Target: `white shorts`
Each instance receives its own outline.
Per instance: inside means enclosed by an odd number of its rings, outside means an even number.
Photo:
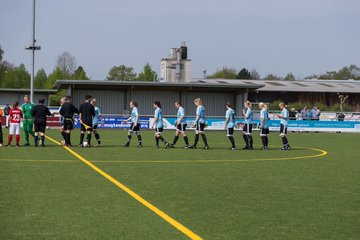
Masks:
[[[9,133],[10,135],[17,134],[15,135],[20,135],[20,123],[10,123]]]

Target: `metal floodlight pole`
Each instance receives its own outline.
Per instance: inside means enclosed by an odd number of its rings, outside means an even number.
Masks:
[[[35,52],[36,50],[40,50],[41,48],[40,46],[36,46],[35,31],[35,1],[37,0],[33,0],[33,17],[32,36],[32,45],[28,46],[30,47],[24,48],[27,50],[31,50],[32,52],[32,70],[30,86],[30,101],[34,102],[34,86],[35,68]]]

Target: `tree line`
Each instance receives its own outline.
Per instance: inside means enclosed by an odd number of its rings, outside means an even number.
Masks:
[[[300,80],[295,77],[292,73],[288,73],[283,77],[271,73],[266,75],[265,77],[261,78],[260,74],[253,68],[250,72],[247,68],[242,68],[239,72],[236,68],[223,67],[222,69],[218,69],[212,74],[207,76],[207,78],[212,79],[220,79],[218,78],[227,79],[237,79],[270,80]],[[313,75],[305,77],[305,79],[316,79],[339,80],[347,80],[349,79],[360,80],[360,68],[355,65],[350,65],[344,67],[337,71],[330,71],[323,74],[317,75]]]
[[[48,75],[43,67],[36,72],[34,79],[34,85],[35,89],[51,89],[56,80],[90,80],[83,66],[77,64],[75,57],[66,51],[57,56],[53,70]],[[17,66],[4,59],[4,50],[0,47],[0,88],[30,88],[30,83],[31,75],[23,63]],[[138,75],[133,68],[124,65],[114,66],[109,70],[106,80],[115,81],[158,81],[157,73],[153,70],[150,64],[146,63],[142,71]]]
[[[54,68],[48,75],[42,67],[38,70],[34,78],[34,85],[35,89],[51,89],[56,80],[66,79],[69,80],[90,80],[83,66],[78,66],[74,56],[67,52],[64,52],[57,56]],[[31,76],[23,63],[17,66],[4,59],[4,50],[0,47],[0,88],[29,88]],[[136,73],[133,67],[123,65],[118,65],[111,67],[105,79],[111,81],[158,81],[158,76],[149,63],[146,63],[140,73]],[[210,79],[220,78],[225,79],[246,79],[281,80],[297,80],[291,72],[282,77],[275,74],[268,74],[262,78],[256,69],[249,70],[243,67],[239,72],[236,68],[223,67],[222,69],[218,69],[212,74],[206,77]],[[307,76],[305,79],[327,79],[334,80],[349,79],[360,80],[360,68],[355,65],[349,65],[351,66],[346,66],[337,71],[330,71],[323,74]]]

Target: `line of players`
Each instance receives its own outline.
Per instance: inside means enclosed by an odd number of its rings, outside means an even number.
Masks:
[[[61,116],[61,126],[60,131],[63,138],[62,145],[67,146],[71,146],[71,132],[74,127],[74,114],[79,114],[81,128],[80,141],[79,146],[91,146],[91,137],[93,132],[97,141],[97,146],[101,146],[100,136],[97,130],[99,124],[103,124],[100,110],[96,105],[96,100],[89,95],[85,95],[85,102],[77,109],[71,102],[71,97],[68,96],[61,99],[61,106],[58,111]],[[181,134],[185,143],[185,148],[196,148],[201,135],[204,145],[204,149],[209,149],[209,147],[205,133],[206,121],[206,111],[200,98],[193,100],[196,107],[196,117],[192,127],[195,128],[195,136],[194,143],[190,145],[186,133],[187,123],[185,110],[179,100],[174,103],[177,110],[176,131],[175,136],[172,142],[167,142],[162,135],[164,127],[163,122],[163,115],[160,102],[156,100],[153,104],[154,110],[154,120],[151,126],[155,131],[155,147],[159,149],[159,141],[163,142],[166,148],[174,148]],[[44,137],[46,125],[46,117],[51,115],[49,109],[43,105],[44,101],[42,100],[36,107],[33,105],[29,107],[31,114],[25,120],[29,121],[34,119],[35,135],[35,147],[39,142],[38,134],[44,147]],[[253,150],[252,124],[253,118],[252,103],[246,100],[243,112],[245,119],[242,133],[245,144],[244,150]],[[132,109],[131,116],[123,122],[132,122],[128,132],[127,142],[122,146],[129,147],[133,132],[136,134],[138,141],[138,147],[142,147],[142,139],[140,131],[138,103],[135,101],[130,101],[130,108]],[[20,119],[24,117],[22,112],[15,103],[10,113],[10,132],[8,141],[8,145],[10,146],[13,134],[16,133],[16,143],[19,147],[20,131]],[[259,102],[260,114],[260,135],[263,145],[263,150],[268,150],[268,145],[269,126],[268,123],[269,118],[268,114],[267,105]],[[226,103],[225,126],[226,133],[231,143],[231,150],[236,150],[235,140],[233,136],[235,125],[235,112],[232,108],[232,103]],[[280,118],[280,135],[283,145],[282,150],[289,150],[290,146],[286,137],[289,114],[284,103],[280,103],[281,114],[276,115]],[[28,137],[29,131],[26,130],[28,128],[32,130],[32,126],[26,126],[24,129],[27,137],[25,146],[29,146]],[[24,96],[25,103],[30,104],[28,96]],[[83,140],[87,132],[86,141]],[[23,107],[24,113],[27,110]]]
[[[194,101],[196,108],[196,117],[192,127],[195,128],[195,135],[194,144],[190,145],[186,132],[187,124],[185,110],[180,102],[176,100],[175,105],[177,109],[176,132],[172,143],[168,142],[162,137],[163,127],[163,116],[160,102],[156,100],[153,104],[154,110],[155,108],[154,119],[151,128],[155,130],[155,136],[156,148],[159,148],[159,140],[164,143],[166,148],[171,148],[175,147],[181,133],[185,143],[185,148],[197,148],[200,135],[204,143],[204,149],[209,149],[209,147],[205,133],[206,119],[206,112],[204,107],[200,98],[196,98]],[[245,143],[244,150],[253,150],[252,126],[253,116],[252,106],[251,102],[247,101],[245,103],[245,109],[242,111],[245,118],[243,130],[243,136]],[[135,133],[138,139],[139,144],[138,147],[142,147],[142,140],[140,132],[139,116],[138,103],[135,101],[130,101],[130,107],[132,110],[131,116],[125,122],[131,121],[131,125],[128,131],[128,137],[127,142],[123,147],[129,147],[132,134]],[[233,136],[236,123],[235,111],[232,108],[232,103],[226,103],[225,126],[226,133],[231,143],[230,151],[236,149],[235,141]],[[269,128],[268,121],[269,119],[267,105],[261,102],[259,103],[260,113],[260,134],[263,145],[263,150],[268,150],[268,142]],[[291,148],[286,137],[289,114],[285,104],[283,102],[278,105],[282,112],[277,115],[280,119],[280,135],[283,145],[282,150],[290,150]]]

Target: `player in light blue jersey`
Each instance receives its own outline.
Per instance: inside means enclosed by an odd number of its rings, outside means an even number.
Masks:
[[[280,136],[282,139],[283,147],[280,149],[283,150],[290,150],[291,148],[289,144],[286,136],[289,117],[289,113],[286,107],[285,103],[281,102],[278,107],[282,110],[280,114],[277,114],[277,115],[280,119]]]
[[[99,133],[98,132],[98,127],[100,123],[100,126],[103,126],[103,120],[101,114],[100,108],[96,106],[96,100],[97,99],[93,98],[90,103],[94,106],[95,112],[95,116],[93,117],[92,124],[93,133],[94,133],[97,143],[96,147],[97,147],[101,146],[101,142]]]
[[[194,101],[194,103],[197,107],[196,112],[196,117],[193,127],[196,127],[194,144],[188,147],[191,148],[196,148],[199,140],[199,135],[201,135],[203,141],[205,146],[204,145],[204,149],[209,149],[209,148],[206,136],[204,130],[206,122],[206,113],[205,109],[202,104],[202,100],[200,98],[196,98]]]
[[[186,114],[181,102],[180,101],[176,101],[175,103],[175,107],[176,107],[178,111],[177,114],[177,119],[175,123],[176,129],[176,131],[174,139],[172,145],[171,143],[171,147],[174,147],[178,140],[180,133],[181,133],[185,143],[185,148],[187,148],[189,147],[189,143],[188,138],[186,134],[186,129],[187,125],[186,118]]]
[[[128,131],[127,143],[122,146],[127,147],[129,147],[132,136],[132,134],[134,131],[136,135],[139,143],[138,146],[140,149],[142,146],[142,138],[140,132],[139,114],[138,109],[138,103],[134,100],[130,102],[130,107],[132,110],[131,115],[128,119],[123,122],[126,122],[131,121],[131,125]]]
[[[268,143],[269,127],[268,123],[269,117],[267,107],[267,105],[262,102],[259,103],[260,115],[260,126],[259,124],[260,132],[260,136],[262,140],[263,148],[261,149],[265,150],[268,150]]]
[[[160,140],[164,143],[166,148],[170,147],[170,145],[161,135],[163,131],[163,116],[161,107],[161,103],[159,101],[155,101],[153,104],[154,109],[155,107],[154,120],[151,128],[155,129],[155,138],[156,144],[155,148],[159,148],[159,140]]]
[[[235,124],[235,112],[232,108],[232,104],[229,102],[227,103],[226,104],[226,113],[225,117],[226,119],[225,124],[225,128],[227,133],[227,137],[228,137],[232,145],[233,146],[229,149],[231,150],[235,150],[236,149],[234,137],[233,136]]]
[[[246,146],[242,149],[247,150],[253,150],[253,146],[252,129],[253,113],[252,109],[252,105],[250,101],[247,101],[243,104],[245,105],[245,109],[243,110],[243,114],[245,119],[244,122],[243,133],[243,137],[246,144]]]

